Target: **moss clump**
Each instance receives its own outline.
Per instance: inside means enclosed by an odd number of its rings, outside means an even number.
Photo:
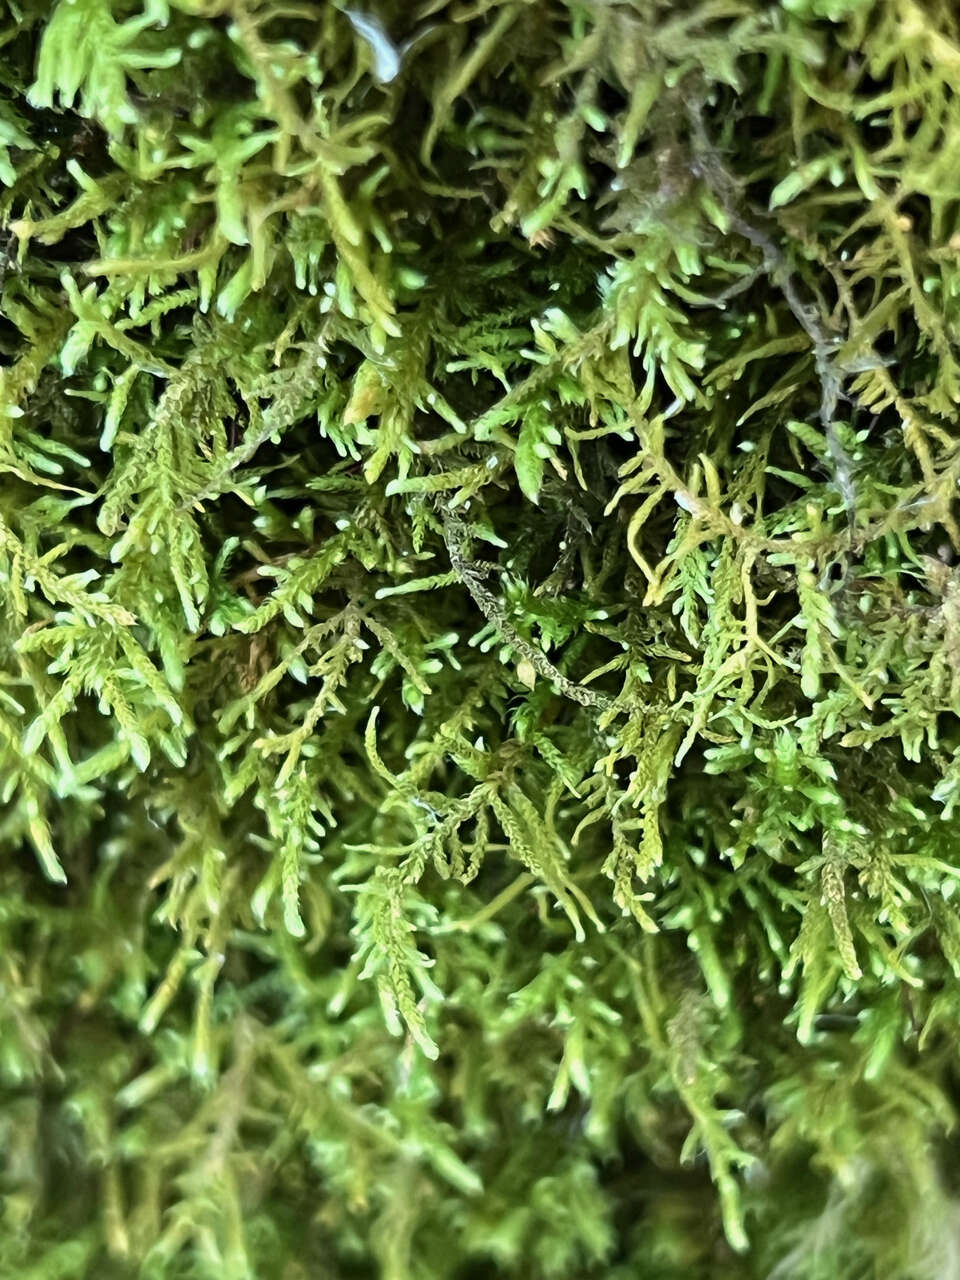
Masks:
[[[0,473],[0,985],[0,1276],[35,1277],[621,1280],[720,1277],[939,1280],[956,1269],[956,1045],[960,1030],[960,583],[955,499],[960,470],[960,33],[947,0],[461,0],[355,6],[310,0],[20,0],[0,27]]]

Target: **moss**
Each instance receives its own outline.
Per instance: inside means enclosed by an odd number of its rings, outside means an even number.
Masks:
[[[386,1280],[944,1277],[956,1263],[955,1043],[960,1032],[960,724],[958,201],[960,35],[951,5],[934,0],[494,1],[356,6],[247,0],[29,0],[6,7],[0,54],[0,590],[0,936],[0,1274],[21,1277],[382,1277]]]

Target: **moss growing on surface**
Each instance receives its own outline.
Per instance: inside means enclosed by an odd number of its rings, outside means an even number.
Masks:
[[[948,0],[429,0],[354,7],[318,0],[5,0],[0,28],[0,849],[0,1275],[28,1279],[503,1280],[940,1280],[960,1274],[957,1041],[960,1036],[960,534],[954,505],[960,469],[960,32]]]

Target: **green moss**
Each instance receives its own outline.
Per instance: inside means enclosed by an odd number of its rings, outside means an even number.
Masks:
[[[960,827],[960,527],[959,29],[947,0],[704,0],[487,0],[370,6],[249,0],[30,0],[5,6],[0,32],[0,590],[0,1276],[55,1277],[609,1280],[715,1278],[938,1280],[956,1268]]]

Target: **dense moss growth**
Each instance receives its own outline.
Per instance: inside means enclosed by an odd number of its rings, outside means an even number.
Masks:
[[[27,1278],[504,1280],[939,1279],[960,1275],[957,1042],[960,1037],[960,531],[954,510],[960,462],[960,33],[948,0],[370,0],[4,0],[0,39],[0,590],[0,1276]]]

